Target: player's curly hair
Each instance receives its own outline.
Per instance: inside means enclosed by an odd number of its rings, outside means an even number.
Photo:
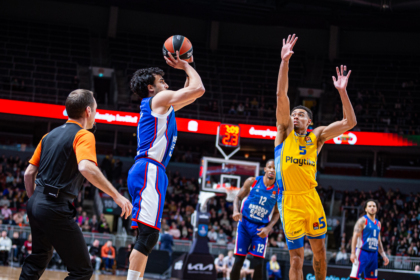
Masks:
[[[294,107],[291,112],[292,112],[297,109],[302,109],[306,111],[310,119],[313,120],[313,114],[311,110],[305,106],[301,105]]]
[[[366,209],[367,207],[369,202],[374,202],[377,208],[377,211],[379,211],[379,204],[377,200],[373,199],[368,199],[368,200],[364,202],[363,207],[363,208],[366,213]]]
[[[155,81],[155,75],[159,75],[164,76],[164,71],[159,68],[155,67],[151,67],[149,68],[145,68],[137,70],[133,75],[133,76],[130,82],[130,86],[133,93],[137,93],[140,97],[145,98],[147,98],[149,93],[147,86],[149,85],[153,85]]]

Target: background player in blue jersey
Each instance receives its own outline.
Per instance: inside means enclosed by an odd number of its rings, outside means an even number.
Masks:
[[[350,277],[356,279],[360,279],[363,272],[365,279],[377,279],[378,269],[378,251],[383,258],[385,267],[390,262],[384,251],[380,236],[381,224],[375,217],[378,210],[378,203],[374,200],[368,200],[365,204],[364,210],[367,213],[357,221],[354,230],[352,241],[351,262],[352,260],[353,265]]]
[[[257,177],[251,177],[247,179],[235,198],[233,220],[238,221],[235,250],[235,262],[230,276],[232,280],[239,280],[240,276],[240,272],[247,254],[253,255],[256,259],[253,280],[262,279],[264,266],[264,261],[268,237],[267,237],[272,228],[277,222],[280,216],[277,205],[277,201],[279,189],[275,184],[275,171],[274,160],[269,160],[264,169],[266,175]]]
[[[137,129],[138,145],[135,163],[129,171],[127,182],[128,188],[133,202],[132,227],[138,229],[138,237],[130,257],[130,265],[127,280],[141,280],[145,270],[148,256],[158,240],[168,180],[165,169],[172,155],[177,138],[177,130],[174,112],[193,102],[204,94],[205,90],[200,77],[193,67],[185,61],[180,59],[177,51],[177,58],[169,57],[164,57],[168,65],[174,68],[184,70],[188,77],[184,88],[177,91],[171,91],[163,78],[164,72],[158,68],[148,68],[137,70],[131,80],[131,90],[143,98],[140,107],[141,111]]]

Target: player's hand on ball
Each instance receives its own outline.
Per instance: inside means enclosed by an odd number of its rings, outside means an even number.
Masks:
[[[119,194],[118,195],[114,200],[117,205],[121,207],[122,211],[121,216],[122,217],[126,219],[131,215],[133,206],[132,205],[130,201],[123,196]]]
[[[355,254],[353,252],[350,257],[351,262],[354,263],[354,262],[356,258]]]
[[[179,53],[180,52],[176,51],[176,58],[173,57],[171,53],[168,52],[169,58],[165,56],[164,57],[165,60],[168,65],[176,69],[186,70],[184,69],[188,66],[188,62],[179,58]]]
[[[283,46],[281,52],[281,59],[285,61],[288,61],[291,57],[294,52],[292,50],[297,41],[298,37],[295,37],[295,34],[291,35],[293,36],[289,35],[286,42],[285,38],[284,40],[283,38]]]
[[[342,65],[341,66],[339,70],[339,67],[336,67],[337,75],[337,80],[334,75],[332,78],[334,83],[334,85],[337,90],[345,90],[347,86],[348,82],[351,73],[351,69],[347,74],[347,67]]]
[[[235,212],[237,213],[234,213],[232,217],[234,221],[242,221],[242,214],[239,212]]]
[[[385,256],[384,258],[383,256],[384,266],[387,266],[389,263],[389,258]]]
[[[260,232],[257,235],[262,238],[264,238],[268,236],[270,231],[271,231],[271,228],[267,227],[262,227],[264,228],[260,228],[256,230]]]

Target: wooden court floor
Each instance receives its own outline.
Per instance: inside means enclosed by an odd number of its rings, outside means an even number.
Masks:
[[[21,268],[17,268],[8,266],[0,266],[0,280],[14,280],[19,279]],[[40,279],[45,280],[56,280],[63,279],[68,275],[66,272],[58,271],[46,270]],[[96,275],[94,274],[91,279],[94,280],[121,280],[126,279],[126,276],[101,275]],[[149,279],[143,279],[146,280],[151,280]]]

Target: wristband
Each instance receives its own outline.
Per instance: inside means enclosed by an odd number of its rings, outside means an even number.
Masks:
[[[387,257],[385,252],[382,252],[381,255],[384,259],[385,258]]]

